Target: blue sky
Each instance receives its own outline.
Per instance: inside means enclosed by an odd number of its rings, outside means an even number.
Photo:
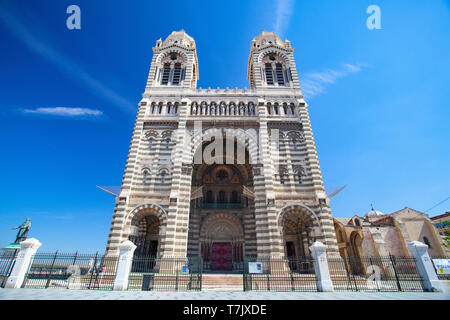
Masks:
[[[270,1],[86,1],[80,0],[0,1],[0,119],[2,183],[0,187],[0,247],[14,241],[16,231],[9,230],[30,216],[32,223],[30,235],[43,243],[41,252],[54,250],[91,252],[104,251],[114,207],[114,197],[96,189],[96,185],[120,185],[132,132],[137,105],[143,92],[156,39],[167,37],[174,30],[184,29],[196,40],[200,74],[199,87],[248,87],[246,72],[250,41],[263,30],[275,31],[280,37],[291,41],[302,86],[308,103],[325,186],[333,188],[346,184],[346,188],[331,200],[333,217],[367,213],[372,203],[377,210],[390,213],[407,206],[422,212],[450,196],[450,132],[449,128],[450,108],[448,96],[450,79],[450,1],[294,1],[290,0]],[[81,7],[81,30],[68,30],[66,9],[71,3]],[[373,3],[381,8],[381,30],[368,30],[366,8]],[[431,216],[450,210],[449,200],[427,212]]]

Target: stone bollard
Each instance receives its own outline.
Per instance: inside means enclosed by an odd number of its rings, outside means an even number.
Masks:
[[[129,275],[131,270],[134,252],[136,248],[136,246],[132,241],[126,240],[119,245],[119,250],[120,250],[118,263],[115,280],[114,281],[113,290],[127,290],[128,288]]]
[[[327,246],[320,242],[316,241],[309,248],[311,252],[314,259],[314,264],[315,272],[317,280],[317,287],[319,291],[324,292],[329,292],[333,291],[333,285],[330,276],[328,265],[327,255],[326,252]]]
[[[8,279],[6,283],[5,288],[19,288],[23,285],[25,275],[31,265],[32,261],[37,250],[42,244],[38,240],[34,238],[30,238],[20,243],[21,247],[16,259],[14,266]]]
[[[416,262],[417,271],[423,279],[424,284],[426,291],[433,291],[444,292],[444,288],[443,285],[438,278],[427,250],[428,246],[418,241],[413,241],[406,246],[411,255],[415,258]]]

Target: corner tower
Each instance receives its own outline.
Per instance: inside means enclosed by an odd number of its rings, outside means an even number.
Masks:
[[[250,50],[248,65],[247,79],[251,89],[300,89],[298,77],[293,54],[294,50],[291,46],[290,41],[287,40],[283,43],[279,37],[275,33],[264,31],[252,40]]]
[[[146,92],[153,89],[160,90],[166,90],[187,89],[187,88],[196,89],[198,79],[198,64],[195,41],[184,30],[172,32],[164,41],[157,40],[156,45],[153,49],[153,56],[146,87]]]

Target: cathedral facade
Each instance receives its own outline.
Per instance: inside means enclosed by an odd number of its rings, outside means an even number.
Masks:
[[[310,255],[309,246],[317,240],[326,244],[330,254],[339,254],[328,197],[325,193],[307,106],[302,93],[292,48],[289,41],[282,42],[274,33],[264,31],[251,41],[247,75],[250,89],[198,89],[199,69],[195,40],[182,30],[171,34],[164,41],[158,40],[155,45],[145,91],[139,105],[120,193],[117,197],[107,245],[107,252],[117,253],[119,244],[129,239],[137,245],[136,254],[164,257],[200,256],[215,270],[228,270],[245,256],[297,257]]]

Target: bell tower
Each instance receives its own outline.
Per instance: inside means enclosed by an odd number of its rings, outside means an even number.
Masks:
[[[160,39],[156,41],[156,45],[153,49],[153,56],[146,87],[146,92],[152,90],[177,90],[178,88],[185,89],[189,88],[196,89],[198,78],[198,62],[195,43],[194,39],[187,34],[184,30],[179,31],[174,31],[163,41]]]
[[[300,89],[298,77],[293,54],[294,50],[291,46],[290,41],[287,40],[283,43],[279,37],[275,33],[264,31],[252,40],[249,57],[247,78],[249,81],[251,89]]]

